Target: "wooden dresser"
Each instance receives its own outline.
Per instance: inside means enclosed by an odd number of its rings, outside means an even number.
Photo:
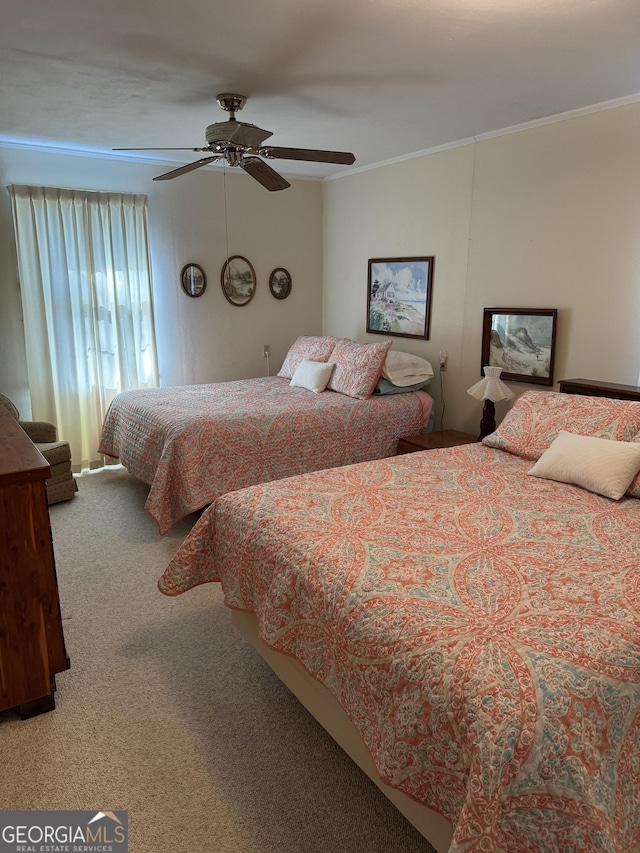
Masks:
[[[15,707],[23,719],[55,708],[55,674],[69,668],[62,628],[52,540],[44,482],[50,475],[50,466],[6,408],[0,404],[0,711]]]

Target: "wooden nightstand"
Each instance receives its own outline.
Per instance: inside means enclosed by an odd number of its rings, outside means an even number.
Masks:
[[[472,435],[456,430],[444,430],[427,433],[423,433],[399,439],[397,453],[398,455],[425,450],[452,447],[472,443],[476,443],[478,440],[477,436]]]

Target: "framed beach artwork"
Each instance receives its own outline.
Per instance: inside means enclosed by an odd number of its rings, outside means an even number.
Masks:
[[[481,366],[496,366],[502,368],[501,379],[551,386],[553,382],[557,314],[557,309],[484,308],[483,320],[482,351]]]
[[[423,257],[368,259],[368,281],[367,332],[371,333],[429,340],[429,334],[433,280],[434,256]]]

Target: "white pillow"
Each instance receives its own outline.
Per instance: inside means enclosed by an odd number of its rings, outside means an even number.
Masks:
[[[390,350],[387,354],[382,370],[382,376],[395,385],[403,387],[421,382],[433,376],[433,370],[429,362],[425,359],[405,352]]]
[[[540,457],[528,474],[538,477],[576,485],[601,495],[617,500],[621,498],[637,473],[640,469],[640,444],[580,435],[561,430],[549,447]]]
[[[319,362],[303,359],[296,369],[290,382],[291,386],[303,387],[315,393],[324,391],[328,383],[336,363],[328,362]]]

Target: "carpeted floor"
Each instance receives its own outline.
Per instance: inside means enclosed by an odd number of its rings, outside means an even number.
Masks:
[[[50,508],[65,638],[72,669],[57,676],[56,711],[23,722],[12,712],[0,713],[0,809],[128,809],[130,853],[314,853],[427,853],[432,849],[276,678],[251,646],[231,627],[218,585],[205,585],[176,598],[166,598],[157,591],[156,582],[195,519],[187,519],[162,538],[143,507],[148,489],[118,467],[80,476],[78,496]]]

